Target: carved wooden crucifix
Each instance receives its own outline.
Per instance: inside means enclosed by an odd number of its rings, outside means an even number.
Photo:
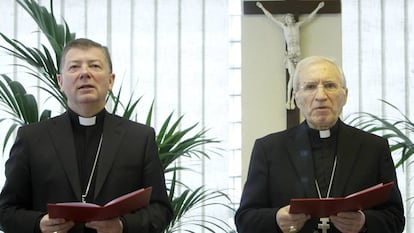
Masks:
[[[296,21],[297,21],[300,14],[308,14],[315,10],[315,9],[321,1],[309,0],[287,0],[283,1],[260,1],[260,2],[266,10],[272,14],[293,14]],[[317,11],[317,14],[326,14],[341,13],[341,0],[325,0],[322,8]],[[286,123],[288,129],[299,124],[300,119],[300,115],[299,110],[296,108],[291,110],[287,109],[286,113],[287,119]],[[247,15],[252,14],[263,14],[263,11],[256,5],[258,1],[243,1],[243,13]],[[289,71],[287,68],[286,73],[286,84],[288,87],[289,77]],[[287,100],[291,99],[288,95]]]

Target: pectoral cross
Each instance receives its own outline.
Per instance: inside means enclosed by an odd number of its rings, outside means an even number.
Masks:
[[[318,11],[318,14],[330,14],[341,13],[341,0],[305,0],[307,1],[299,0],[287,0],[283,1],[277,0],[279,1],[261,1],[264,7],[268,10],[273,14],[281,14],[292,13],[297,21],[300,14],[309,14],[317,6],[319,2],[324,1],[326,5]],[[287,128],[294,127],[300,123],[300,111],[296,108],[292,110],[286,110],[287,121],[286,124]],[[243,3],[243,12],[245,15],[258,14],[263,14],[262,10],[256,6],[256,2],[261,0],[249,1],[244,0]],[[289,74],[286,70],[286,85],[288,85]]]
[[[321,229],[322,231],[322,233],[327,233],[328,231],[326,230],[330,229],[329,220],[330,219],[326,217],[324,218],[320,218],[320,223],[318,223],[318,229]]]

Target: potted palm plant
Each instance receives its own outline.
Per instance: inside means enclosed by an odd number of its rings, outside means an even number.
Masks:
[[[411,164],[410,160],[409,160],[414,153],[414,144],[410,136],[414,136],[414,122],[413,122],[395,106],[384,100],[380,100],[389,107],[398,113],[399,117],[395,118],[380,116],[370,113],[364,112],[360,112],[349,115],[347,119],[351,125],[369,132],[382,136],[388,140],[390,149],[394,157],[395,156],[399,156],[396,161],[395,166],[396,168],[400,167],[403,169]],[[408,197],[407,202],[413,200],[413,197]]]
[[[394,155],[401,154],[396,163],[394,167],[399,167],[406,163],[410,157],[414,154],[414,144],[409,134],[413,135],[414,131],[414,123],[406,116],[395,106],[384,100],[380,100],[394,110],[399,113],[400,117],[395,119],[384,117],[369,113],[365,112],[361,112],[357,113],[351,115],[347,118],[350,124],[369,132],[380,135],[385,138],[389,141],[391,153],[392,151]]]
[[[206,136],[207,130],[203,129],[197,131],[197,123],[189,127],[182,129],[181,122],[183,117],[173,120],[175,114],[171,113],[164,122],[157,134],[157,140],[160,158],[166,174],[169,197],[174,209],[174,217],[165,233],[177,232],[181,230],[191,232],[191,226],[198,226],[210,232],[228,232],[232,229],[225,221],[211,216],[206,216],[195,219],[186,217],[194,210],[204,206],[217,205],[226,208],[233,209],[229,206],[217,200],[221,199],[229,201],[228,196],[223,192],[216,190],[208,190],[201,186],[195,189],[190,188],[177,179],[177,171],[188,168],[176,166],[176,160],[187,157],[209,158],[208,151],[202,150],[206,145],[219,143],[219,141]],[[0,46],[1,49],[22,62],[22,66],[26,69],[28,78],[35,78],[42,84],[36,87],[45,92],[62,106],[62,110],[66,108],[66,97],[61,93],[56,79],[62,50],[66,43],[75,38],[75,33],[71,32],[66,22],[58,24],[53,13],[53,0],[50,1],[50,11],[33,0],[16,0],[19,5],[30,15],[46,38],[49,46],[42,45],[40,49],[26,46],[17,40],[11,39],[4,34],[0,32],[1,38],[6,42],[7,46]],[[27,92],[24,86],[19,81],[14,81],[7,75],[1,73],[0,82],[0,111],[4,112],[0,122],[11,121],[3,143],[3,153],[14,132],[20,126],[37,122],[51,117],[51,110],[47,109],[42,110],[35,97]],[[121,90],[116,94],[110,93],[107,101],[111,103],[113,113],[123,111],[122,116],[131,119],[133,118],[140,99],[134,100],[132,95],[125,106],[119,99]],[[150,126],[154,107],[150,105],[147,117],[146,124]]]

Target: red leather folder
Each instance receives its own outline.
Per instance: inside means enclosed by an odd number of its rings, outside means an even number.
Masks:
[[[330,215],[334,215],[340,212],[363,210],[384,203],[388,199],[391,189],[395,182],[390,182],[385,184],[382,183],[349,195],[345,197],[325,198],[297,198],[291,199],[290,204],[290,208],[289,212],[293,214],[297,214],[302,213],[310,215],[313,218],[329,217]]]
[[[153,187],[143,188],[116,198],[103,206],[98,205],[90,203],[75,202],[55,203],[48,203],[48,213],[50,218],[62,218],[73,221],[81,223],[90,221],[110,219],[126,214],[149,205],[149,202],[152,190]]]

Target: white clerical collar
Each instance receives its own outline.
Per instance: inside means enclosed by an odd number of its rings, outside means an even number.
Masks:
[[[78,116],[80,125],[85,126],[91,126],[96,124],[96,116],[90,117],[84,117]]]
[[[329,138],[331,135],[330,129],[326,129],[328,130],[320,130],[319,132],[320,138]]]

